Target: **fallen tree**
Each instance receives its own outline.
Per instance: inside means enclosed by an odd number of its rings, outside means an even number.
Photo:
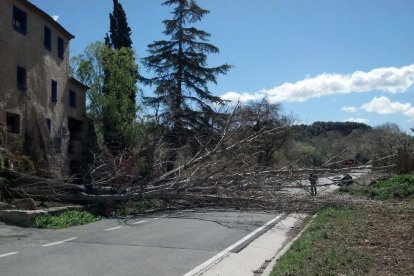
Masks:
[[[216,123],[216,132],[187,138],[188,143],[176,151],[173,166],[165,166],[170,159],[168,155],[171,151],[167,146],[162,136],[141,146],[152,148],[153,161],[150,167],[150,173],[143,174],[139,171],[142,149],[114,153],[104,151],[95,154],[91,164],[82,177],[85,181],[84,185],[71,184],[71,179],[46,179],[9,168],[4,171],[11,180],[3,189],[9,197],[27,197],[43,201],[47,200],[80,203],[96,203],[114,206],[123,202],[158,199],[172,205],[186,207],[209,206],[221,206],[241,208],[253,207],[271,209],[312,210],[311,206],[317,206],[331,202],[329,198],[310,198],[307,192],[309,188],[307,177],[312,172],[317,174],[319,178],[348,173],[357,170],[366,172],[372,169],[371,162],[363,166],[341,166],[344,160],[343,155],[347,149],[327,158],[323,164],[317,167],[304,167],[299,164],[300,159],[291,161],[277,167],[266,165],[262,156],[269,156],[268,152],[281,147],[295,128],[286,120],[282,120],[269,110],[267,105],[260,106],[247,117],[245,112],[239,105],[222,120]],[[379,157],[372,163],[380,164],[379,169],[388,169],[395,165],[391,162],[394,153],[387,152],[387,157]],[[293,189],[300,193],[285,192]],[[174,167],[167,171],[165,167]],[[256,120],[251,119],[256,116]]]

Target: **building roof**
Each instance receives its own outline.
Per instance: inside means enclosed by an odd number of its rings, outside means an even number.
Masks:
[[[17,0],[17,2],[18,2],[25,6],[30,10],[34,12],[44,19],[50,24],[55,27],[58,31],[62,32],[68,39],[72,39],[75,37],[61,25],[56,21],[48,14],[27,0]]]
[[[76,79],[72,77],[69,77],[69,81],[78,86],[84,89],[85,92],[87,90],[90,89],[90,87],[84,84]]]

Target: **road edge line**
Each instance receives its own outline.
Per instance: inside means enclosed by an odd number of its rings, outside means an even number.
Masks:
[[[273,223],[274,223],[285,214],[283,213],[282,213],[255,230],[244,237],[235,243],[231,245],[225,249],[209,259],[190,271],[184,274],[183,276],[190,276],[198,274],[217,262],[218,260],[222,259],[225,255],[245,242],[264,229]]]
[[[122,226],[116,226],[118,227],[114,227],[103,230],[105,231],[111,231],[116,230],[122,228]]]
[[[42,245],[42,247],[47,247],[56,245],[64,243],[70,241],[77,239],[79,237],[74,237],[60,241],[46,244]]]
[[[11,253],[7,253],[0,255],[0,259],[1,258],[9,256],[19,254],[19,252],[9,252]]]

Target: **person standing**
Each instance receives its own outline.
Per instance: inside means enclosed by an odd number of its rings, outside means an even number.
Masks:
[[[309,179],[311,186],[311,194],[312,196],[316,196],[317,194],[316,183],[317,185],[318,176],[316,174],[312,173],[309,175]]]

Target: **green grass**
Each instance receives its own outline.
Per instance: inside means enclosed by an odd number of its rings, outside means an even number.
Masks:
[[[408,198],[414,195],[414,175],[410,174],[402,174],[400,175],[396,175],[386,180],[377,182],[377,183],[368,186],[360,185],[359,186],[357,182],[351,185],[346,185],[342,186],[333,193],[337,194],[344,194],[348,193],[352,195],[367,197],[371,199],[381,200],[396,199],[401,199]]]
[[[381,181],[362,190],[362,194],[363,194],[371,198],[381,200],[385,200],[393,198],[406,198],[414,194],[414,175],[408,174],[404,174],[400,175],[396,175],[384,181]]]
[[[88,212],[84,211],[68,211],[59,215],[52,215],[48,214],[37,217],[34,222],[33,227],[40,228],[58,229],[63,228],[90,223],[99,220],[99,217],[97,217]]]
[[[360,275],[368,273],[364,269],[370,261],[371,256],[364,252],[360,252],[356,249],[357,238],[355,234],[355,228],[358,228],[368,214],[362,209],[353,210],[345,208],[336,208],[332,207],[321,211],[300,238],[296,240],[288,252],[279,259],[271,274],[272,276],[281,275]]]

